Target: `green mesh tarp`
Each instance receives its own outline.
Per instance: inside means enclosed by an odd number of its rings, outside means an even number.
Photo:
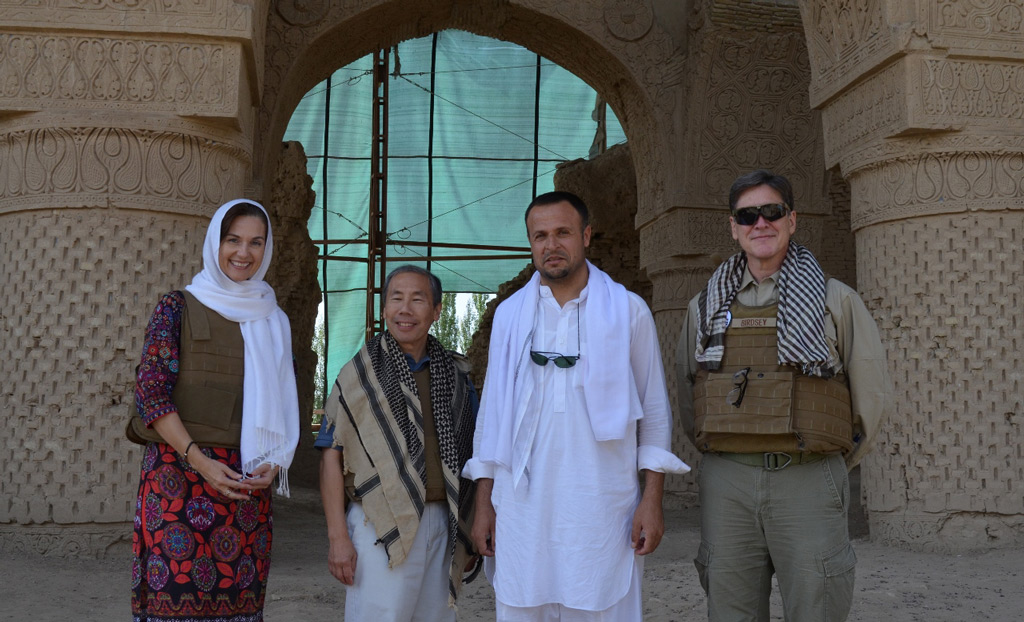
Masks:
[[[534,195],[552,190],[556,163],[587,157],[599,124],[593,119],[597,93],[573,74],[519,45],[449,29],[428,37],[403,42],[388,54],[387,209],[387,269],[423,256],[481,256],[480,260],[416,261],[439,276],[446,292],[492,292],[523,269],[528,260],[485,259],[509,251],[407,246],[401,242],[528,247],[522,213]],[[284,140],[303,143],[317,198],[308,229],[313,240],[344,241],[319,245],[320,274],[327,339],[326,377],[331,379],[362,344],[366,329],[367,239],[370,194],[373,94],[372,55],[343,67],[305,96],[290,121]],[[606,110],[607,146],[626,141],[620,125],[610,109]]]

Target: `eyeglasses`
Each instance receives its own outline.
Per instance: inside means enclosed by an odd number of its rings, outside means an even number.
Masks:
[[[767,222],[774,222],[786,216],[791,210],[789,206],[784,203],[774,203],[757,206],[752,206],[739,209],[733,213],[733,218],[738,225],[749,226],[756,224],[759,216],[763,216]]]
[[[743,399],[747,385],[748,375],[752,368],[748,367],[734,373],[733,378],[734,389],[730,390],[726,397],[727,403],[735,407],[739,407]]]
[[[580,355],[572,356],[568,356],[553,352],[534,351],[530,350],[530,355],[533,362],[541,366],[545,366],[551,360],[556,366],[563,369],[573,367],[579,359]]]
[[[580,358],[581,352],[574,356],[565,355],[555,352],[536,351],[530,350],[530,356],[532,361],[539,366],[544,366],[550,361],[554,362],[556,367],[564,369],[573,367]],[[577,305],[577,337],[578,349],[580,346],[580,326],[579,305]]]

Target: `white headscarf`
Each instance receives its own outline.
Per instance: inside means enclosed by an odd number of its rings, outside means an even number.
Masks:
[[[293,365],[289,319],[277,304],[273,288],[263,280],[271,261],[273,246],[269,217],[262,263],[250,279],[240,282],[232,281],[222,270],[219,263],[220,233],[223,219],[228,210],[241,202],[258,206],[266,215],[266,210],[253,200],[238,199],[226,203],[219,208],[210,222],[203,248],[203,268],[186,288],[204,305],[229,320],[239,323],[244,342],[243,419],[240,448],[243,473],[247,474],[266,462],[280,467],[278,493],[289,496],[287,473],[299,440],[299,414],[296,383]]]

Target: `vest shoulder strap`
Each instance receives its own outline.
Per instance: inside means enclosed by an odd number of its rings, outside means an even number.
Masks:
[[[191,334],[191,339],[199,341],[207,341],[211,339],[211,332],[209,320],[207,316],[207,308],[199,302],[195,296],[186,290],[182,290],[185,300],[185,316],[182,321],[187,321]]]

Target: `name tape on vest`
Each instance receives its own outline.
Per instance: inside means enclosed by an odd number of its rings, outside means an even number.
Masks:
[[[777,326],[777,322],[776,318],[773,317],[769,318],[733,318],[733,324],[735,328],[756,328],[775,327]]]

